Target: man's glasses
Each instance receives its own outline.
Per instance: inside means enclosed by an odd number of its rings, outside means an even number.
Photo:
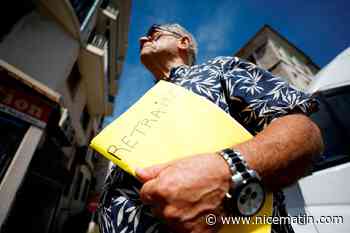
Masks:
[[[162,35],[166,35],[164,34],[159,33],[155,35],[153,34],[158,31],[163,31],[171,33],[171,35],[172,35],[178,38],[182,38],[184,36],[174,31],[170,30],[163,26],[158,24],[153,24],[147,32],[146,37],[151,38],[151,40],[155,41],[159,39]]]

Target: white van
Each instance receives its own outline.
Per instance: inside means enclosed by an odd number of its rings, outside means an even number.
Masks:
[[[330,63],[326,66],[315,76],[314,80],[310,85],[307,92],[318,96],[320,100],[320,107],[319,111],[310,117],[320,126],[324,139],[325,145],[325,150],[321,158],[315,161],[312,174],[302,179],[294,186],[285,189],[286,201],[288,212],[291,216],[305,215],[310,222],[303,224],[291,223],[296,233],[308,232],[327,233],[350,233],[350,47],[341,53]]]

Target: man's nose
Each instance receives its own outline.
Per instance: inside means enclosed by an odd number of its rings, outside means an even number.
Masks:
[[[149,41],[149,37],[143,36],[139,38],[140,48],[141,50],[145,42]]]

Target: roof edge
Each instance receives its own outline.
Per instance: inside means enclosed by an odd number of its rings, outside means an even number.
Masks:
[[[278,36],[288,44],[298,51],[300,53],[307,59],[309,63],[313,65],[319,70],[320,70],[320,66],[315,63],[311,58],[300,49],[296,46],[280,33],[269,25],[268,24],[264,24],[263,27],[258,30],[239,50],[235,53],[234,54],[236,55],[242,52],[243,49],[253,42],[254,39],[265,30],[269,30],[274,33]]]

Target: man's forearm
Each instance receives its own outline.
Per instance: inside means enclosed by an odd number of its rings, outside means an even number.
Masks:
[[[273,191],[284,187],[294,182],[299,178],[303,176],[311,164],[312,158],[320,154],[323,149],[323,144],[321,134],[319,128],[308,117],[301,114],[293,114],[276,119],[267,127],[253,139],[234,147],[242,153],[247,161],[249,166],[258,172],[266,186]]]

